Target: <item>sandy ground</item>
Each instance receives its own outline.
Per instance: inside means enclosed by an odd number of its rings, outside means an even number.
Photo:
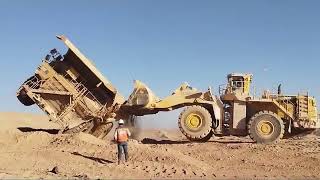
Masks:
[[[111,136],[104,141],[83,133],[71,135],[57,135],[56,125],[49,122],[45,116],[13,113],[0,113],[0,179],[24,178],[67,179],[124,179],[161,179],[165,178],[176,179],[320,179],[320,137],[315,133],[283,140],[275,145],[263,145],[253,144],[250,139],[233,137],[213,138],[208,143],[189,143],[178,130],[145,130],[139,134],[138,140],[129,140],[130,162],[125,164],[117,165],[116,145],[111,142]],[[58,167],[58,172],[54,173],[50,172],[54,167]]]

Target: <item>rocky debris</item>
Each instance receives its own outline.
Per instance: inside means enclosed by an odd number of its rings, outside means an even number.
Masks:
[[[51,169],[53,170],[48,171],[54,174],[59,174],[60,172],[59,173],[59,168],[56,166]]]
[[[79,179],[82,180],[89,180],[90,179],[86,174],[83,174],[79,175],[75,175],[74,177]]]
[[[239,149],[243,146],[240,144],[227,144],[227,148],[232,149]]]

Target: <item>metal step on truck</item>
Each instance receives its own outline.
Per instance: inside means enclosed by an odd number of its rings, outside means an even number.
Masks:
[[[214,95],[210,88],[206,92],[199,91],[185,83],[180,86],[170,95],[163,99],[158,98],[146,85],[139,81],[135,81],[135,88],[127,100],[117,90],[93,64],[90,60],[85,57],[65,36],[57,36],[69,49],[63,56],[55,49],[51,50],[36,70],[35,74],[25,81],[18,90],[17,96],[21,103],[27,106],[36,104],[55,122],[60,124],[62,133],[70,133],[85,132],[103,139],[111,130],[115,121],[123,119],[128,123],[134,124],[135,117],[183,108],[178,121],[181,132],[191,141],[208,141],[213,135],[222,136],[226,135],[243,136],[249,135],[256,143],[271,143],[279,141],[285,134],[289,134],[297,130],[312,130],[320,128],[320,122],[315,99],[307,94],[290,95],[282,94],[280,86],[277,93],[271,93],[265,90],[261,97],[256,97],[250,92],[253,75],[249,74],[234,73],[227,75],[227,84],[219,87],[219,95]]]

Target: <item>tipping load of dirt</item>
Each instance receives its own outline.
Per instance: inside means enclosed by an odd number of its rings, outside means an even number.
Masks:
[[[95,138],[94,136],[82,133],[78,134],[58,134],[53,132],[54,126],[40,116],[0,113],[0,139],[0,179],[28,178],[37,179],[43,178],[48,179],[160,179],[168,178],[173,179],[301,179],[320,179],[320,137],[315,135],[316,134],[282,140],[279,144],[265,145],[253,144],[250,138],[228,137],[212,138],[208,143],[191,143],[177,130],[148,130],[144,129],[140,131],[139,138],[129,141],[129,153],[130,159],[128,163],[117,165],[117,151],[116,146],[112,141],[112,134],[103,140]],[[26,127],[20,131],[18,127]],[[26,121],[25,117],[31,118]],[[23,121],[18,120],[23,117]]]

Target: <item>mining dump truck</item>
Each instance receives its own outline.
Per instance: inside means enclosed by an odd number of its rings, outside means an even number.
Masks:
[[[207,141],[214,135],[221,136],[225,135],[244,136],[249,135],[256,143],[269,143],[276,142],[282,138],[285,133],[291,133],[296,130],[305,130],[316,129],[320,127],[320,121],[318,116],[315,97],[311,97],[307,94],[289,95],[282,94],[280,86],[277,93],[271,93],[265,90],[261,97],[256,97],[250,94],[252,78],[252,74],[246,74],[235,73],[227,75],[227,85],[219,86],[219,95],[214,95],[210,87],[207,92],[201,92],[185,83],[179,87],[169,96],[163,99],[158,98],[154,94],[146,85],[139,81],[135,81],[135,87],[127,102],[122,106],[131,114],[139,116],[147,114],[153,114],[164,111],[169,111],[181,108],[184,108],[179,117],[178,124],[181,131],[190,141]]]
[[[61,127],[61,132],[66,133],[87,132],[101,138],[105,137],[111,129],[114,121],[121,118],[128,119],[128,117],[120,117],[125,113],[118,113],[121,105],[125,102],[124,98],[116,89],[102,74],[93,64],[90,60],[85,57],[75,46],[70,40],[63,36],[57,36],[68,48],[67,54],[62,55],[55,49],[51,50],[49,54],[45,57],[40,65],[36,70],[35,74],[25,81],[19,89],[17,93],[17,97],[24,105],[28,106],[36,104],[49,116],[51,121],[58,123]]]

